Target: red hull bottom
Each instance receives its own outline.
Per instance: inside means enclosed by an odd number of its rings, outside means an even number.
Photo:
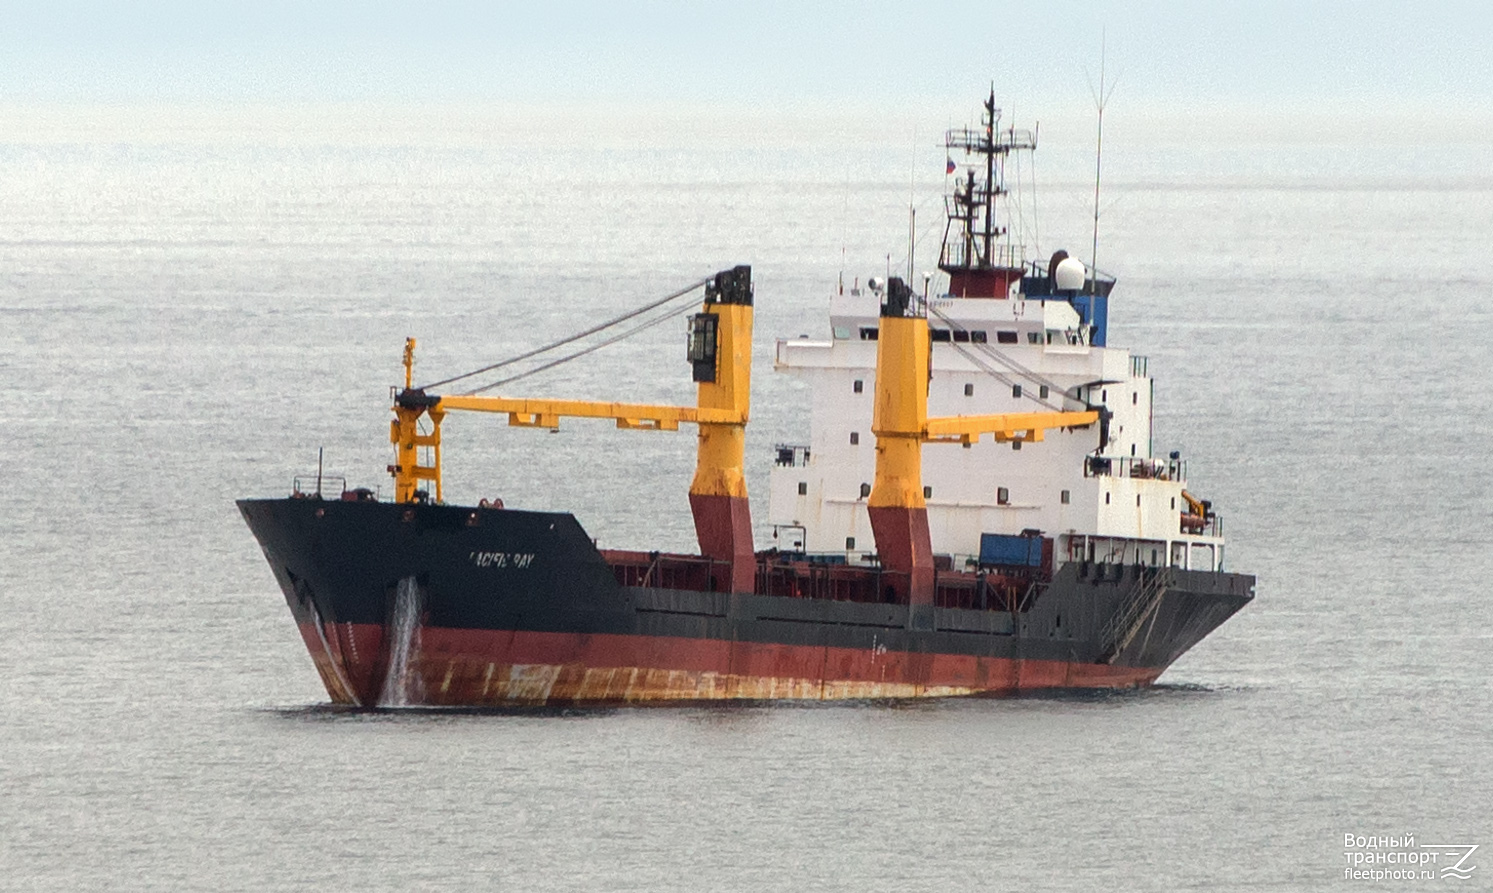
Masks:
[[[1162,669],[1053,661],[887,651],[884,646],[862,649],[624,635],[475,630],[423,627],[404,650],[403,660],[393,660],[381,625],[300,623],[301,633],[334,702],[356,706],[388,705],[478,707],[675,702],[703,700],[830,700],[997,695],[1044,689],[1101,689],[1139,687],[1153,682]]]

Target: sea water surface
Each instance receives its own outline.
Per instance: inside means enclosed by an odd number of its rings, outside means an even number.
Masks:
[[[403,338],[418,337],[417,380],[465,370],[559,337],[737,262],[754,265],[758,333],[749,463],[759,541],[767,541],[766,475],[774,442],[806,442],[808,394],[771,368],[773,337],[827,336],[826,302],[837,281],[906,270],[909,191],[917,211],[916,273],[935,263],[944,154],[925,128],[909,184],[907,134],[779,122],[548,115],[355,111],[9,109],[0,143],[0,450],[6,475],[0,554],[0,888],[154,890],[1310,890],[1457,885],[1453,880],[1345,880],[1344,835],[1415,835],[1415,844],[1479,844],[1488,857],[1463,889],[1493,883],[1493,586],[1490,581],[1493,295],[1493,145],[1471,141],[1409,146],[1326,136],[1243,145],[1174,128],[1168,140],[1110,139],[1099,264],[1117,275],[1110,339],[1148,357],[1157,382],[1156,448],[1188,457],[1193,487],[1225,515],[1230,569],[1259,576],[1258,598],[1145,691],[985,701],[484,713],[332,710],[264,560],[232,503],[239,496],[284,494],[324,448],[327,473],[386,490],[388,387],[399,382]],[[454,417],[446,424],[448,499],[573,511],[604,546],[688,550],[693,437],[569,422],[558,434],[510,429],[493,418]],[[526,393],[689,402],[682,326],[674,323],[525,383]],[[1087,256],[1092,215],[1086,134],[1038,170],[1038,217],[1019,222],[1024,242]]]

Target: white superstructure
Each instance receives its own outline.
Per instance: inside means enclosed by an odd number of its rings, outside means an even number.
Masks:
[[[1110,414],[1107,424],[1047,431],[1041,441],[924,444],[923,477],[933,549],[958,570],[978,562],[982,533],[1017,535],[1035,529],[1054,539],[1055,561],[1089,561],[1222,570],[1221,525],[1205,504],[1185,493],[1185,462],[1153,455],[1151,415],[1153,387],[1146,358],[1090,341],[1103,341],[1066,296],[1025,297],[1017,281],[1008,297],[934,297],[926,301],[933,342],[928,415],[946,416],[1102,408]],[[786,339],[776,342],[776,369],[804,378],[813,398],[809,443],[780,446],[771,476],[770,516],[781,550],[840,556],[852,564],[875,561],[875,547],[866,505],[874,475],[876,440],[872,430],[880,287],[851,287],[830,297],[830,339]]]

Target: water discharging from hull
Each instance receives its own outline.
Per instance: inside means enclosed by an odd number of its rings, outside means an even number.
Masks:
[[[394,602],[386,632],[387,668],[377,704],[381,707],[399,707],[421,704],[423,697],[417,674],[410,674],[410,663],[419,646],[419,631],[423,602],[421,589],[415,578],[411,576],[401,579],[396,589]]]

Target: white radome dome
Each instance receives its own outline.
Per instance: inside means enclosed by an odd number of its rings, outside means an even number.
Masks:
[[[1059,262],[1054,273],[1054,287],[1060,291],[1076,291],[1082,289],[1087,279],[1087,270],[1084,264],[1075,258],[1069,257]]]

